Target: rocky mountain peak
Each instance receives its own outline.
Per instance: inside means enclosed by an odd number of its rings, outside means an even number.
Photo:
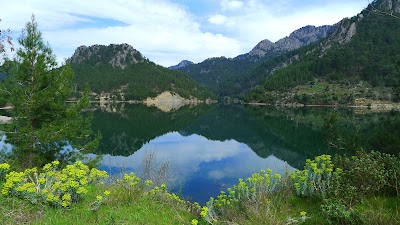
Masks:
[[[390,13],[390,14],[395,13],[400,13],[400,0],[376,0],[372,2],[372,6],[376,9],[384,11]]]
[[[293,32],[288,36],[279,40],[274,43],[268,40],[263,40],[252,49],[249,53],[250,56],[255,56],[260,58],[265,56],[267,54],[276,53],[280,53],[293,50],[309,44],[320,40],[327,37],[329,33],[333,30],[335,26],[331,26],[327,25],[317,27],[309,25],[301,28]]]
[[[144,62],[148,61],[141,53],[128,44],[124,43],[125,44],[111,44],[107,46],[103,45],[81,46],[76,49],[72,57],[67,62],[74,63],[86,63],[94,65],[105,64],[111,64],[115,68],[125,69],[129,65],[135,64],[139,62]]]
[[[168,67],[169,69],[176,70],[180,68],[186,67],[186,66],[194,64],[193,62],[186,60],[181,61],[179,64],[172,66]]]

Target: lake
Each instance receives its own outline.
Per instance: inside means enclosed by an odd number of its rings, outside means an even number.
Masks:
[[[102,133],[102,139],[98,148],[92,155],[104,155],[99,167],[116,176],[125,173],[133,172],[144,179],[150,179],[159,184],[166,183],[169,190],[187,199],[203,204],[211,197],[215,197],[222,191],[237,184],[239,178],[245,178],[262,169],[271,168],[274,173],[284,174],[286,170],[302,169],[306,160],[322,154],[335,154],[337,150],[330,150],[325,134],[330,133],[342,142],[347,142],[347,148],[360,143],[366,143],[365,149],[376,149],[382,144],[379,138],[374,145],[373,138],[369,138],[371,133],[382,133],[375,129],[394,113],[380,113],[367,110],[307,107],[299,108],[279,108],[263,106],[234,105],[215,104],[209,105],[185,106],[167,113],[156,108],[138,104],[117,104],[93,110],[93,131]],[[330,118],[336,118],[336,126],[326,126]],[[1,139],[0,148],[4,145]]]
[[[312,121],[306,121],[313,112],[321,116],[329,114],[330,109],[298,110],[296,112],[281,110],[271,107],[255,107],[251,106],[215,104],[211,105],[186,106],[174,111],[166,113],[154,108],[141,105],[118,105],[94,112],[93,129],[102,133],[102,140],[97,153],[105,154],[100,167],[112,174],[132,172],[142,177],[165,182],[171,191],[175,192],[188,199],[202,203],[206,202],[211,196],[215,197],[223,190],[236,184],[239,178],[245,178],[262,169],[271,168],[274,172],[283,174],[287,170],[302,168],[306,159],[322,154],[329,153],[320,128],[324,121],[311,117]]]

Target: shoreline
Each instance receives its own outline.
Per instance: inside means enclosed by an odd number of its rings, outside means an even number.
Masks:
[[[316,107],[337,108],[347,108],[362,109],[366,109],[384,111],[392,111],[390,110],[400,111],[400,103],[373,103],[369,105],[339,105],[337,104],[333,105],[313,104],[309,105],[293,103],[294,104],[280,104],[260,103],[251,102],[249,103],[242,103],[244,104],[254,106],[265,106],[286,107]]]

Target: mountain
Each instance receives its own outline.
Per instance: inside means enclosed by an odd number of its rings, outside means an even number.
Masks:
[[[274,43],[266,39],[257,44],[250,52],[246,54],[238,57],[244,58],[243,57],[247,58],[252,57],[257,60],[258,59],[266,59],[265,56],[268,56],[268,58],[272,58],[283,53],[300,48],[304,46],[320,40],[326,38],[330,33],[336,26],[335,25],[331,26],[328,25],[317,27],[309,25],[301,28],[293,32],[287,37],[281,39]]]
[[[234,58],[219,57],[207,59],[199,64],[194,64],[179,68],[179,70],[187,74],[197,81],[210,89],[220,96],[240,96],[247,92],[253,87],[264,79],[264,77],[251,76],[247,73],[264,61],[280,55],[287,52],[320,40],[326,37],[337,26],[322,26],[318,27],[312,26],[307,26],[299,29],[293,32],[287,37],[281,39],[274,43],[268,40],[264,40],[259,43],[248,53],[240,55]]]
[[[179,64],[172,66],[168,67],[169,69],[176,70],[180,68],[182,68],[186,66],[194,64],[193,62],[186,60],[181,61]]]
[[[187,99],[195,98],[203,100],[215,96],[204,87],[200,85],[187,75],[180,72],[167,69],[152,62],[131,46],[127,44],[112,44],[107,46],[102,45],[84,46],[78,47],[72,57],[68,61],[75,73],[75,81],[77,89],[82,89],[85,84],[89,84],[90,88],[94,92],[115,100],[142,100],[148,97],[154,97],[165,91],[174,92]]]
[[[264,62],[250,72],[251,76],[262,76],[266,78],[263,83],[246,96],[246,101],[265,102],[279,104],[293,103],[312,104],[366,104],[399,101],[400,85],[400,72],[398,66],[400,58],[400,19],[396,13],[400,13],[400,0],[375,0],[367,8],[357,15],[351,18],[346,18],[339,22],[334,30],[323,40],[315,44],[309,45]]]

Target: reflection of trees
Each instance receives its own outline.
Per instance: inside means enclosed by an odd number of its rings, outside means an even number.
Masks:
[[[333,154],[337,151],[330,153],[325,140],[324,125],[332,113],[333,109],[321,108],[304,108],[279,110],[272,107],[255,107],[235,105],[214,105],[210,106],[200,105],[192,108],[188,106],[169,113],[164,113],[154,108],[149,108],[143,105],[127,105],[122,114],[97,111],[94,114],[93,128],[102,132],[103,138],[100,144],[99,153],[126,156],[131,155],[145,144],[157,137],[172,131],[179,131],[181,135],[186,136],[193,134],[199,134],[211,140],[225,141],[234,139],[239,142],[247,144],[259,157],[265,158],[271,155],[288,162],[292,167],[301,168],[306,159],[322,154],[328,153]],[[357,130],[361,132],[363,136],[369,137],[368,133],[376,132],[376,125],[381,123],[386,114],[377,114],[373,113],[365,115],[354,113],[350,110],[337,110],[339,118],[337,130],[342,136],[349,137]],[[380,143],[375,141],[375,146]],[[367,144],[371,144],[372,138]]]
[[[326,148],[320,130],[314,129],[312,125],[291,120],[285,112],[280,112],[273,108],[260,108],[236,106],[218,106],[215,110],[209,113],[189,126],[182,134],[190,134],[197,133],[209,139],[222,141],[233,139],[239,142],[247,144],[255,153],[261,157],[265,158],[272,155],[287,162],[294,167],[301,167],[306,159],[321,154],[326,153]]]
[[[155,109],[142,105],[126,105],[123,113],[115,113],[96,111],[94,112],[93,129],[102,133],[102,139],[97,153],[116,155],[129,156],[142,147],[146,143],[155,138],[169,132],[181,130],[206,113],[206,111],[211,110],[214,106],[199,105],[195,107],[185,106],[176,111],[165,113]]]
[[[103,133],[103,139],[100,144],[99,153],[126,156],[130,155],[154,138],[169,132],[178,131],[183,135],[199,134],[209,139],[222,141],[234,139],[239,142],[247,144],[255,153],[264,158],[273,155],[288,162],[295,167],[301,167],[306,158],[311,158],[317,155],[325,153],[326,149],[319,129],[315,129],[312,124],[296,121],[287,116],[287,112],[281,112],[271,108],[258,108],[238,106],[208,106],[200,105],[192,108],[185,107],[170,113],[164,113],[158,110],[141,105],[127,106],[123,114],[110,113],[98,111],[94,112],[93,128]]]

